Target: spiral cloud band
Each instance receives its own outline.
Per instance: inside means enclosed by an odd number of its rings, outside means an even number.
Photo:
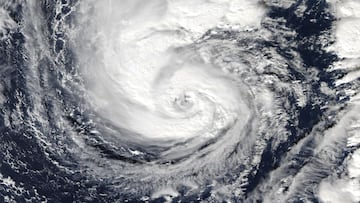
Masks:
[[[85,14],[82,24],[87,26],[79,32],[80,38],[87,36],[89,40],[79,46],[82,62],[82,71],[88,76],[90,96],[94,107],[114,124],[149,138],[168,139],[190,138],[199,136],[212,137],[219,131],[233,124],[241,112],[244,118],[248,117],[248,111],[246,105],[242,103],[240,93],[236,90],[240,84],[229,76],[218,67],[213,66],[207,53],[192,44],[207,30],[218,25],[229,23],[234,19],[232,10],[239,6],[239,2],[203,2],[151,1],[146,3],[134,1],[116,2],[95,2],[82,10]],[[90,20],[85,17],[93,7],[94,16]],[[107,10],[110,6],[117,9]],[[75,42],[79,45],[80,39]],[[95,53],[92,47],[96,47]]]
[[[264,0],[148,0],[30,1],[20,0],[9,2],[0,0],[0,105],[0,202],[295,202],[360,202],[359,143],[359,62],[360,51],[357,40],[360,21],[355,9],[360,7],[356,1],[317,0],[313,1],[291,0],[282,1]]]

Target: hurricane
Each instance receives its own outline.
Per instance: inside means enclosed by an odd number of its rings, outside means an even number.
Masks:
[[[360,3],[354,0],[119,0],[38,0],[0,0],[0,202],[235,202],[296,203],[300,202],[329,203],[360,203],[360,39]]]

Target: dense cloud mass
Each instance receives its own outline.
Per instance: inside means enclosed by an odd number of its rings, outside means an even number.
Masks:
[[[360,202],[360,65],[360,13],[360,3],[355,0],[149,0],[62,0],[52,1],[0,0],[0,202],[266,202],[306,202],[343,203]]]

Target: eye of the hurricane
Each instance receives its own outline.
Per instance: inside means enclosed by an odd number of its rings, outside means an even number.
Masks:
[[[216,70],[210,71],[214,67],[209,66],[193,65],[185,65],[187,66],[171,70],[169,74],[169,69],[162,69],[163,73],[157,78],[156,85],[152,86],[154,93],[152,99],[155,104],[153,108],[149,105],[148,111],[137,117],[132,117],[135,115],[130,115],[134,121],[132,122],[132,130],[139,132],[145,136],[149,136],[155,138],[164,138],[175,139],[196,137],[200,136],[205,137],[215,137],[220,130],[234,123],[239,111],[239,104],[240,95],[235,91],[230,90],[235,87],[233,83],[226,80],[221,72]],[[141,126],[136,124],[141,122]]]
[[[185,93],[179,96],[180,97],[175,98],[174,103],[176,110],[182,111],[186,111],[191,110],[192,106],[193,108],[194,103],[193,99],[194,95],[191,93]]]

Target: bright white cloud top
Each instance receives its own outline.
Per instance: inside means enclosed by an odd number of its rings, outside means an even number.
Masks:
[[[220,69],[212,65],[207,59],[206,53],[190,53],[181,50],[199,40],[208,30],[220,27],[226,27],[234,30],[257,29],[265,12],[258,2],[245,0],[239,1],[176,1],[153,0],[145,3],[141,1],[95,1],[81,6],[81,12],[87,15],[92,8],[93,18],[84,20],[85,27],[79,35],[78,44],[85,35],[91,40],[81,45],[82,71],[87,77],[92,102],[95,108],[107,118],[120,127],[127,128],[146,137],[158,139],[178,139],[205,136],[213,137],[222,130],[233,124],[241,116],[245,120],[248,116],[249,112],[248,108],[241,98],[241,93],[237,90],[242,84],[234,80]]]

